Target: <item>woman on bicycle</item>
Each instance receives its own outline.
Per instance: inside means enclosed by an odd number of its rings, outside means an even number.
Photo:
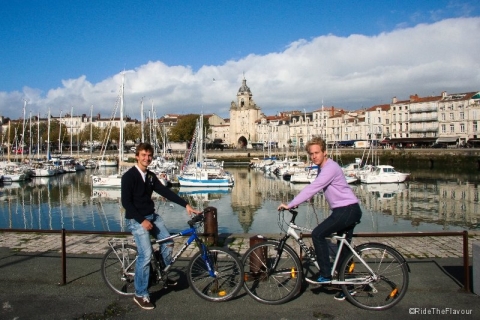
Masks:
[[[170,200],[186,208],[188,214],[198,214],[202,212],[194,209],[183,199],[162,184],[154,173],[146,169],[152,161],[153,156],[153,147],[147,143],[142,143],[137,146],[135,156],[137,161],[136,165],[124,173],[121,180],[121,199],[122,205],[125,209],[125,216],[129,229],[132,233],[137,244],[138,258],[136,262],[134,282],[135,290],[134,300],[142,309],[153,309],[154,305],[150,302],[148,290],[150,271],[150,263],[152,251],[150,236],[151,235],[158,239],[166,238],[170,235],[161,217],[155,213],[155,208],[153,200],[151,198],[153,191]],[[173,243],[162,248],[162,254],[166,265],[170,264],[170,259]],[[177,283],[166,283],[173,286]]]
[[[313,229],[312,234],[312,240],[320,270],[320,275],[316,281],[320,284],[327,284],[331,282],[331,267],[328,243],[326,238],[333,233],[342,231],[354,224],[360,222],[362,212],[359,205],[359,201],[346,181],[344,174],[340,166],[334,160],[327,158],[326,146],[325,141],[319,137],[314,137],[308,141],[305,148],[312,162],[318,166],[318,173],[316,178],[312,183],[308,185],[288,204],[280,204],[277,210],[286,209],[290,209],[297,206],[313,197],[316,193],[323,191],[325,198],[329,205],[332,212],[330,216]],[[353,233],[353,227],[347,231],[347,239],[351,240]]]

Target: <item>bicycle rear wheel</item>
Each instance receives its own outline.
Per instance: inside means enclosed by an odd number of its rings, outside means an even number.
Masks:
[[[350,252],[342,264],[339,275],[339,281],[363,281],[364,284],[344,285],[341,286],[346,297],[350,302],[358,307],[369,310],[385,310],[394,306],[403,298],[407,291],[409,280],[408,268],[407,263],[398,251],[388,246],[378,243],[366,243],[355,248],[356,251],[374,272],[374,276],[370,273],[362,262]],[[368,285],[364,282],[369,280]]]
[[[111,248],[106,252],[101,264],[101,271],[103,279],[109,288],[118,294],[123,295],[132,295],[135,293],[134,282],[134,271],[137,254],[137,247],[130,245],[118,245]]]
[[[300,290],[303,279],[303,269],[298,257],[294,250],[290,246],[285,245],[278,261],[277,266],[273,269],[275,261],[278,255],[278,242],[270,241],[266,241],[255,245],[248,249],[243,258],[243,263],[245,275],[244,287],[248,294],[256,300],[263,303],[272,305],[279,304],[286,302],[293,298]]]
[[[188,267],[187,274],[188,281],[190,286],[197,295],[206,300],[215,302],[228,300],[236,296],[243,284],[243,268],[240,260],[230,251],[222,248],[214,247],[209,247],[207,253],[216,277],[210,277],[209,271],[200,251],[193,256]]]

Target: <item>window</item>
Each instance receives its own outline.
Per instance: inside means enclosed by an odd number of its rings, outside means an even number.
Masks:
[[[389,122],[389,119],[386,119],[386,123],[388,126]]]
[[[452,113],[450,113],[450,120],[454,120],[454,114]]]
[[[442,113],[441,116],[441,120],[444,121],[446,120],[445,113]]]
[[[473,132],[477,132],[478,128],[477,123],[477,121],[473,121]]]
[[[460,126],[460,132],[463,133],[465,132],[465,124],[461,123]]]
[[[461,113],[460,111],[460,120],[464,120],[465,119],[463,110]]]
[[[441,131],[442,133],[446,133],[446,126],[447,125],[443,124],[441,126]]]
[[[454,133],[454,124],[450,124],[450,133]]]
[[[376,123],[381,123],[381,117],[378,117],[378,122]]]

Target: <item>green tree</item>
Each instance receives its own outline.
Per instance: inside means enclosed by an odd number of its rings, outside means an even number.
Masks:
[[[80,133],[80,138],[81,144],[87,144],[90,140],[90,128],[92,125],[92,140],[100,141],[102,134],[102,130],[99,128],[91,124],[89,124],[85,126],[85,127]]]
[[[178,121],[176,126],[172,128],[169,134],[169,141],[190,141],[194,133],[196,125],[196,122],[200,115],[193,114],[189,114],[181,117]],[[210,131],[210,126],[204,117],[203,126],[204,130],[208,132]]]
[[[128,124],[124,127],[124,141],[131,140],[135,142],[138,140],[136,139],[141,139],[141,128],[140,124],[130,124],[132,123]]]

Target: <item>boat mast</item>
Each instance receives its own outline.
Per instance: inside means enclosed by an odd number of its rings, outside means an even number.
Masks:
[[[26,106],[27,102],[24,98],[23,115],[23,121],[22,136],[21,141],[20,143],[22,152],[21,153],[21,160],[23,163],[24,150],[25,152],[24,147],[25,142],[24,140],[25,130],[25,126]],[[17,149],[18,151],[18,148]]]
[[[142,97],[141,102],[141,136],[142,134],[141,138],[141,142],[143,143],[145,142],[144,133],[144,119],[143,102],[143,98],[145,97]]]
[[[47,133],[47,160],[49,160],[50,156],[50,116],[50,107],[48,110]]]
[[[33,158],[32,157],[32,144],[33,140],[32,129],[32,121],[31,110],[29,113],[29,159]]]
[[[93,129],[93,105],[92,103],[90,110],[90,141],[89,145],[90,153],[90,158],[92,158],[93,140],[92,141]]]
[[[40,149],[40,113],[38,113],[37,124],[37,159],[39,159]]]
[[[72,141],[73,135],[73,105],[71,108],[70,129],[70,156],[72,156],[73,148],[72,143],[74,142]]]
[[[125,73],[123,73],[122,84],[121,90],[120,119],[120,136],[119,141],[120,139],[119,148],[119,172],[121,167],[120,163],[123,159],[123,134],[124,126],[123,122],[124,104],[124,87],[125,77]]]
[[[61,144],[61,122],[62,110],[60,111],[59,124],[59,144],[58,146],[60,155],[62,153]]]

